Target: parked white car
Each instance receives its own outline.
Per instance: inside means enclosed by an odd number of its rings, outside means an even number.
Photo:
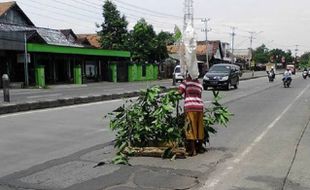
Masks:
[[[177,65],[174,69],[173,75],[175,78],[176,82],[182,82],[184,79],[184,77],[181,72],[181,68],[180,65]]]

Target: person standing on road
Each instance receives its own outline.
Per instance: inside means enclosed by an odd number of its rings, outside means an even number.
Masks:
[[[190,156],[194,156],[197,154],[197,150],[200,153],[204,151],[202,146],[204,138],[204,119],[203,121],[204,115],[204,104],[202,100],[202,92],[203,88],[201,84],[198,79],[192,79],[188,74],[186,80],[181,83],[179,87],[179,92],[185,96],[184,105],[184,109],[186,120],[185,124],[189,124],[186,127],[186,139],[189,144],[188,151]]]

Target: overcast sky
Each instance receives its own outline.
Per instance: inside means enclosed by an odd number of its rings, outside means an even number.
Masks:
[[[299,45],[299,54],[304,52],[310,50],[310,0],[194,0],[194,8],[195,26],[198,40],[205,40],[205,35],[201,30],[204,26],[200,18],[210,18],[209,25],[212,31],[208,33],[209,40],[219,40],[231,43],[231,26],[237,27],[235,41],[235,48],[240,49],[248,48],[250,46],[249,31],[257,32],[256,38],[253,42],[253,48],[265,43],[268,48],[280,48],[285,50],[290,49],[294,52],[295,45]],[[16,0],[19,5],[34,23],[38,26],[56,28],[71,28],[77,33],[94,33],[98,30],[94,23],[102,23],[102,8],[103,0]],[[163,30],[172,32],[175,24],[182,28],[182,21],[184,5],[184,0],[113,0],[122,14],[125,14],[132,27],[140,17],[144,17],[148,22],[152,24],[157,31]],[[8,0],[0,0],[0,2],[5,2]]]

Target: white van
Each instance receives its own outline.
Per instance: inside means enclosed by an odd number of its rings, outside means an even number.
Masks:
[[[174,69],[173,75],[175,78],[176,82],[180,81],[181,83],[184,79],[184,78],[181,72],[181,68],[180,65],[177,65]]]

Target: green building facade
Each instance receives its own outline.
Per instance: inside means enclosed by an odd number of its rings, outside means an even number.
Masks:
[[[129,65],[128,74],[128,80],[129,82],[138,81],[157,80],[158,76],[158,65],[156,64],[146,64],[132,63]]]
[[[129,60],[130,56],[130,52],[122,51],[105,50],[84,48],[69,47],[50,45],[28,43],[28,51],[33,57],[35,68],[35,85],[39,87],[44,87],[46,83],[50,83],[50,78],[58,78],[57,68],[59,70],[59,62],[64,65],[61,69],[69,76],[62,76],[63,80],[70,78],[72,78],[72,83],[79,85],[85,83],[89,72],[94,72],[91,74],[97,76],[97,81],[123,82],[146,81],[157,80],[158,74],[158,65],[156,64],[131,63]],[[97,66],[95,70],[87,71],[91,68],[86,66],[87,63],[91,65]],[[55,57],[55,55],[60,58],[44,59],[40,59],[40,57]],[[112,58],[116,57],[119,61]],[[104,59],[109,58],[111,59]]]

